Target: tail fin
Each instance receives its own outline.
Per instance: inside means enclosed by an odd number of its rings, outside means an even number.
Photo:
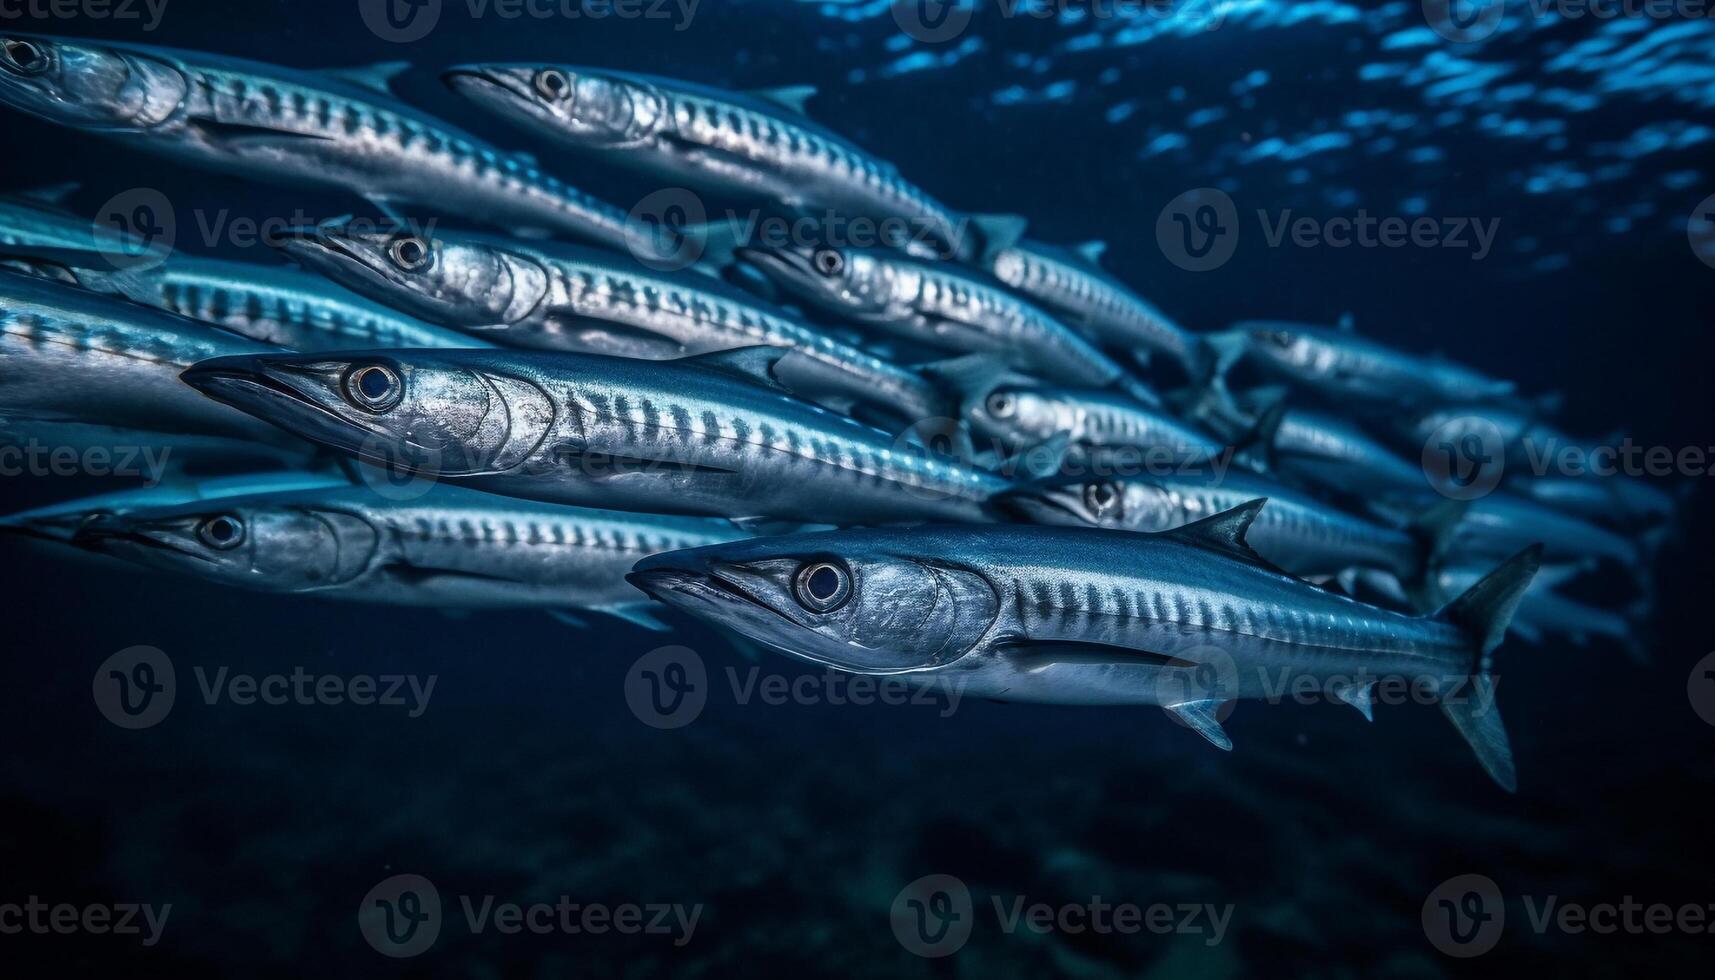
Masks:
[[[1441,700],[1442,711],[1463,736],[1488,774],[1508,792],[1516,791],[1516,773],[1511,751],[1490,681],[1493,651],[1501,642],[1522,597],[1540,567],[1542,547],[1539,543],[1520,552],[1476,583],[1436,615],[1469,634],[1475,652],[1470,681],[1456,696]]]

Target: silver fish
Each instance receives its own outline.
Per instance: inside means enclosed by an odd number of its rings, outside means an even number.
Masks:
[[[1105,347],[1129,351],[1140,361],[1158,353],[1172,360],[1191,382],[1202,383],[1213,366],[1213,354],[1202,339],[1190,333],[1098,265],[1106,243],[1091,242],[1072,250],[1025,240],[989,240],[980,265],[998,281],[1021,293],[1068,324],[1084,329]]]
[[[776,362],[794,353],[754,348],[660,362],[567,353],[460,351],[384,351],[315,355],[220,358],[185,371],[184,380],[213,397],[341,451],[510,496],[633,510],[828,524],[985,520],[988,499],[1011,484],[995,474],[916,450],[886,433],[792,397],[771,381]]]
[[[1563,513],[1504,492],[1494,492],[1471,502],[1449,547],[1451,554],[1480,560],[1495,556],[1522,542],[1541,542],[1546,560],[1557,562],[1576,562],[1588,559],[1609,560],[1636,574],[1647,575],[1647,554],[1633,539]]]
[[[0,530],[69,544],[80,527],[93,516],[228,498],[294,491],[320,490],[352,487],[348,478],[290,471],[264,472],[258,471],[234,477],[173,482],[156,486],[132,487],[124,490],[60,502],[0,517]]]
[[[1549,636],[1565,636],[1581,647],[1594,639],[1603,639],[1618,645],[1633,661],[1646,662],[1648,657],[1636,620],[1645,613],[1648,601],[1641,601],[1624,613],[1595,607],[1568,597],[1555,590],[1551,581],[1543,581],[1550,569],[1546,567],[1522,598],[1511,625],[1511,630],[1530,642],[1540,644]],[[1481,576],[1480,570],[1469,567],[1441,569],[1435,579],[1441,594],[1454,595],[1472,586]]]
[[[214,357],[266,353],[277,349],[205,324],[65,284],[11,272],[0,272],[0,416],[19,424],[31,421],[113,427],[159,433],[213,436],[253,441],[268,445],[303,445],[246,414],[212,401],[182,383],[177,375],[191,364]]]
[[[948,257],[966,261],[975,255],[976,243],[961,217],[903,178],[895,168],[805,117],[802,103],[816,92],[808,87],[781,89],[749,96],[669,79],[592,68],[545,64],[473,64],[454,67],[443,75],[453,89],[493,113],[567,147],[621,163],[661,179],[689,184],[717,194],[769,199],[800,215],[824,207],[847,219],[903,222],[905,239],[892,245],[923,244]]]
[[[1621,474],[1607,476],[1593,475],[1582,476],[1509,478],[1506,485],[1512,492],[1545,505],[1606,526],[1622,529],[1635,529],[1672,520],[1677,509],[1677,503],[1674,496],[1641,480]]]
[[[1130,475],[1164,470],[1197,469],[1223,474],[1233,459],[1233,449],[1190,424],[1117,391],[1055,387],[1004,376],[981,376],[980,364],[948,383],[966,393],[960,416],[977,438],[993,441],[1004,454],[1023,454],[1031,473],[1044,477],[1065,471],[1083,474]]]
[[[954,265],[917,260],[897,250],[794,246],[759,245],[739,247],[734,254],[744,263],[802,301],[826,313],[921,345],[959,352],[996,355],[1020,371],[1060,383],[1090,387],[1119,387],[1149,404],[1159,403],[1155,395],[1089,342],[1045,312],[990,281]]]
[[[653,629],[666,629],[650,615],[648,599],[624,580],[636,560],[656,552],[733,541],[745,535],[726,521],[582,509],[520,501],[439,485],[412,500],[391,500],[366,487],[347,486],[202,499],[151,507],[100,510],[81,522],[70,543],[145,566],[251,590],[430,608],[584,610],[611,614]]]
[[[676,607],[810,663],[854,673],[892,676],[996,699],[1076,704],[1156,704],[1164,707],[1221,749],[1232,747],[1216,712],[1226,700],[1281,696],[1274,683],[1306,679],[1370,716],[1375,681],[1400,677],[1432,692],[1490,775],[1509,791],[1516,786],[1513,762],[1492,690],[1491,657],[1540,561],[1535,549],[1524,551],[1433,616],[1414,617],[1370,606],[1281,573],[1248,549],[1243,534],[1264,502],[1257,501],[1173,531],[1150,535],[1101,529],[1003,525],[843,531],[764,538],[657,556],[639,562],[631,577],[635,585]]]
[[[64,197],[76,189],[69,184],[19,195],[0,197],[0,246],[37,246],[94,251],[128,249],[132,243],[118,233],[110,232],[87,219],[64,211],[59,206]]]
[[[1412,354],[1360,337],[1354,331],[1269,321],[1241,323],[1225,333],[1210,335],[1208,340],[1219,353],[1217,372],[1223,375],[1233,364],[1241,360],[1258,368],[1268,377],[1336,399],[1356,399],[1379,405],[1473,402],[1505,398],[1515,393],[1514,383],[1495,379],[1446,359]]]
[[[1383,571],[1407,586],[1422,581],[1435,556],[1444,548],[1462,513],[1463,505],[1454,501],[1433,509],[1408,528],[1388,527],[1346,512],[1265,477],[1234,470],[1223,475],[1194,473],[1111,480],[1102,479],[1058,482],[1023,489],[1003,499],[1038,523],[1087,525],[1146,532],[1168,531],[1262,498],[1269,501],[1250,526],[1246,540],[1264,558],[1289,573],[1306,578],[1333,578],[1354,567]]]
[[[116,269],[94,254],[73,259],[68,252],[45,252],[37,262],[37,271],[93,290],[120,295],[132,301],[224,328],[257,341],[299,351],[394,347],[429,348],[486,348],[495,346],[485,340],[441,328],[326,283],[324,279],[295,268],[176,255],[162,263],[145,263]],[[31,253],[26,248],[15,254],[26,261]]]
[[[639,247],[653,239],[637,231],[624,212],[546,175],[527,157],[508,154],[394,99],[387,91],[387,78],[403,64],[342,72],[312,73],[208,54],[132,45],[6,33],[0,35],[0,102],[56,123],[125,139],[127,144],[202,166],[246,176],[344,190],[366,198],[391,217],[407,203],[517,231],[564,234],[617,248]]]
[[[513,347],[663,359],[755,346],[787,348],[802,354],[783,363],[780,381],[797,393],[841,411],[859,404],[909,421],[946,414],[946,398],[931,381],[808,327],[745,292],[703,275],[657,272],[617,254],[572,246],[528,244],[457,235],[380,234],[325,225],[287,235],[279,245],[295,260],[367,296],[441,325],[495,339]]]

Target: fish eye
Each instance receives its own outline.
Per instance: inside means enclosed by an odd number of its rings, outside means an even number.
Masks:
[[[1108,517],[1116,514],[1121,500],[1119,488],[1112,481],[1087,484],[1084,491],[1084,503],[1092,514],[1098,517]]]
[[[537,73],[534,80],[534,87],[541,96],[551,101],[557,101],[565,97],[570,89],[570,83],[565,73],[555,69],[546,69]]]
[[[50,60],[46,51],[34,43],[19,39],[7,39],[0,48],[3,52],[5,66],[25,75],[34,75],[43,73],[48,69]]]
[[[397,239],[389,246],[388,255],[395,264],[405,271],[420,271],[428,266],[430,259],[430,248],[427,242],[420,238],[412,236]]]
[[[231,515],[219,515],[203,521],[197,528],[197,535],[203,543],[218,550],[229,550],[240,545],[245,537],[245,524],[238,518]]]
[[[1016,400],[1010,392],[995,391],[988,396],[985,402],[986,411],[992,416],[998,418],[1007,418],[1012,416],[1016,408]]]
[[[387,411],[399,403],[403,393],[403,385],[397,374],[387,367],[380,365],[368,365],[352,371],[345,380],[345,387],[348,399],[361,408],[375,412]]]
[[[839,274],[845,269],[845,258],[837,249],[825,248],[816,251],[812,257],[812,264],[816,271],[825,276],[834,276]]]
[[[851,576],[842,566],[829,562],[823,561],[806,564],[795,577],[794,588],[798,601],[809,610],[819,613],[826,613],[837,609],[849,599],[852,592]]]

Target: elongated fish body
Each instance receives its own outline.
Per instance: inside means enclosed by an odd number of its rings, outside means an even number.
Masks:
[[[1268,500],[1249,527],[1246,540],[1261,556],[1287,572],[1304,577],[1333,576],[1352,568],[1377,569],[1406,582],[1422,575],[1423,548],[1410,533],[1354,516],[1268,478],[1234,469],[1221,474],[1195,473],[1086,481],[1025,489],[1008,499],[1038,523],[1086,525],[1145,532],[1169,531],[1263,498]]]
[[[300,351],[403,347],[420,348],[492,348],[491,342],[435,326],[327,283],[323,278],[295,268],[176,256],[164,264],[110,272],[86,269],[68,269],[80,286],[121,295],[130,300],[215,325],[260,342]]]
[[[522,608],[598,610],[648,620],[632,611],[647,599],[624,580],[636,560],[659,551],[721,543],[745,536],[727,521],[571,508],[513,500],[441,485],[409,500],[389,499],[366,487],[348,486],[199,499],[155,507],[100,508],[81,524],[71,543],[151,567],[186,573],[228,585],[271,592],[312,594],[337,599],[433,608]]]
[[[1572,515],[1610,527],[1632,529],[1672,519],[1677,507],[1673,496],[1638,479],[1616,474],[1608,476],[1595,475],[1556,477],[1529,477],[1507,481],[1508,488],[1519,495]]]
[[[1369,713],[1369,685],[1378,678],[1405,677],[1431,688],[1496,780],[1511,788],[1512,766],[1493,701],[1458,704],[1449,695],[1471,675],[1483,676],[1518,598],[1537,568],[1534,552],[1520,555],[1436,617],[1413,617],[1370,606],[1288,576],[1255,556],[1242,541],[1261,501],[1193,525],[1153,536],[1105,529],[1005,525],[845,531],[775,537],[656,556],[638,563],[631,580],[667,603],[810,662],[847,671],[890,675],[993,699],[1058,703],[1162,705],[1223,749],[1231,746],[1214,710],[1224,700],[1281,696],[1280,683],[1313,679],[1320,689]]]
[[[1203,342],[1095,264],[1099,251],[1092,249],[1086,254],[1030,241],[1021,241],[985,254],[983,263],[989,274],[1068,323],[1084,329],[1106,347],[1131,351],[1138,355],[1160,354],[1175,361],[1191,381],[1200,381],[1208,371],[1210,354]]]
[[[99,228],[90,220],[70,214],[43,201],[18,197],[0,197],[0,245],[9,246],[15,245],[96,251],[111,248],[116,249],[126,247],[124,240]]]
[[[1351,331],[1280,322],[1244,323],[1210,341],[1220,350],[1222,369],[1242,358],[1270,377],[1335,399],[1352,398],[1382,405],[1443,404],[1449,402],[1479,402],[1512,396],[1514,385],[1443,359],[1410,354],[1363,338]]]
[[[1535,582],[1525,594],[1514,617],[1512,629],[1533,642],[1540,642],[1546,636],[1567,636],[1580,644],[1597,637],[1621,644],[1636,658],[1642,653],[1635,625],[1623,614],[1585,604],[1561,594],[1545,582]],[[1481,578],[1481,570],[1469,567],[1443,568],[1436,577],[1441,594],[1457,595]]]
[[[527,244],[474,236],[400,237],[323,226],[293,234],[281,246],[296,260],[373,299],[446,326],[515,347],[662,359],[761,345],[789,349],[801,355],[782,365],[782,383],[804,396],[843,410],[857,404],[911,420],[948,414],[944,398],[928,380],[805,325],[747,293],[703,275],[658,272],[620,255],[575,246]]]
[[[212,396],[333,448],[511,496],[631,510],[834,524],[987,519],[987,501],[1011,482],[987,472],[915,450],[883,432],[792,397],[769,381],[774,362],[792,353],[755,348],[666,362],[563,353],[460,351],[406,351],[219,359],[187,371],[184,379]]]
[[[444,75],[450,86],[485,109],[570,148],[589,152],[659,178],[728,196],[768,198],[799,214],[828,208],[841,218],[903,223],[906,240],[932,244],[946,257],[968,261],[975,252],[958,215],[903,178],[895,167],[809,120],[800,105],[814,90],[796,89],[755,97],[664,78],[566,65],[479,64],[455,67]]]
[[[1471,502],[1450,546],[1450,552],[1461,556],[1490,557],[1506,552],[1509,546],[1521,542],[1542,544],[1548,561],[1571,562],[1594,558],[1613,561],[1628,569],[1640,570],[1644,559],[1642,551],[1632,539],[1558,511],[1503,492],[1494,492]]]
[[[1099,388],[1128,382],[1127,371],[1051,315],[994,283],[951,264],[919,261],[897,250],[757,246],[737,248],[736,256],[790,294],[826,313],[923,345],[958,352],[996,355],[1021,371],[1059,383]]]
[[[1225,469],[1230,449],[1225,444],[1163,410],[1145,405],[1123,393],[1109,390],[1062,388],[1002,381],[991,385],[969,387],[962,414],[976,436],[992,440],[1011,452],[1021,452],[1063,439],[1067,446],[1065,465],[1110,475],[1126,475],[1182,466]]]
[[[7,33],[0,75],[0,101],[57,123],[98,132],[189,163],[247,177],[344,190],[365,197],[391,213],[406,203],[515,230],[534,230],[569,235],[620,249],[649,240],[634,233],[625,212],[580,192],[541,171],[527,158],[508,154],[388,96],[383,74],[304,72],[209,54]]]
[[[265,353],[276,349],[205,324],[65,284],[11,272],[0,272],[0,416],[19,424],[27,420],[94,425],[164,433],[227,437],[276,445],[296,443],[264,423],[209,399],[179,381],[178,374],[193,363],[213,357]]]

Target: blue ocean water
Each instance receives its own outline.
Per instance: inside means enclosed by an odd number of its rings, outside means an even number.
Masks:
[[[1574,929],[1542,909],[1637,904],[1711,911],[1708,748],[1695,664],[1714,648],[1705,616],[1710,528],[1705,478],[1682,476],[1683,512],[1660,554],[1643,666],[1602,645],[1508,643],[1499,685],[1521,777],[1517,796],[1497,791],[1430,705],[1384,706],[1370,726],[1341,705],[1240,704],[1227,724],[1236,751],[1222,754],[1153,709],[1063,708],[969,702],[882,704],[783,658],[753,659],[684,619],[666,636],[604,620],[581,630],[535,615],[446,615],[237,593],[5,542],[7,683],[0,697],[0,902],[171,905],[157,943],[82,929],[0,932],[7,974],[561,976],[566,975],[1361,976],[1688,973],[1707,962],[1709,935],[1693,927]],[[982,3],[955,33],[884,0],[726,0],[615,7],[443,0],[425,37],[398,43],[367,27],[359,0],[203,4],[168,0],[157,22],[0,1],[0,29],[128,40],[311,68],[409,60],[399,91],[416,105],[540,158],[547,169],[627,206],[653,185],[529,142],[444,91],[437,69],[474,60],[555,60],[671,76],[739,90],[815,84],[811,113],[960,210],[1021,213],[1045,242],[1108,241],[1107,268],[1194,331],[1259,318],[1354,324],[1360,335],[1457,359],[1565,400],[1564,428],[1675,449],[1715,445],[1709,380],[1715,252],[1698,230],[1715,194],[1715,22],[1690,10],[1596,5],[1383,3],[1193,0],[1177,5]],[[364,202],[204,174],[6,112],[4,192],[77,180],[69,207],[87,213],[129,188],[158,188],[176,205],[181,248],[268,261],[244,221],[346,214]],[[91,700],[91,677],[111,654],[140,644],[165,650],[177,670],[177,705],[161,724],[133,732],[108,723]],[[240,704],[215,681],[296,671],[318,676],[435,679],[430,696],[398,705]],[[442,905],[433,944],[403,959],[382,955],[359,915],[397,874],[428,878]],[[504,929],[483,910],[564,901],[586,906],[697,909],[694,930]],[[659,728],[638,705],[637,659],[669,643],[694,650],[707,699],[683,727]],[[1231,199],[1238,238],[1222,265],[1192,272],[1159,219],[1183,195],[1215,189]],[[1299,245],[1281,222],[1366,217],[1472,229],[1431,247]],[[912,881],[950,875],[967,890],[962,946],[935,958],[911,947]],[[1491,920],[1458,920],[1464,875],[1483,875],[1501,894],[1498,939],[1459,959],[1441,944]],[[110,480],[0,477],[4,510],[116,488]],[[1100,904],[1171,911],[1174,928],[1087,928]],[[1052,911],[1039,930],[1008,916],[1039,903]]]

